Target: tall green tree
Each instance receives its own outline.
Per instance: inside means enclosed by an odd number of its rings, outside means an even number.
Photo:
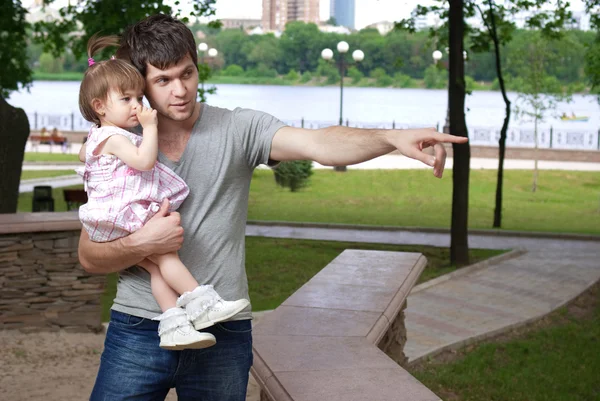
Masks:
[[[320,57],[321,51],[324,47],[321,33],[316,25],[312,23],[307,23],[296,21],[287,23],[285,30],[281,36],[279,44],[285,64],[286,70],[281,72],[286,72],[293,69],[301,73],[308,71],[315,71]]]
[[[548,40],[538,33],[522,50],[522,57],[513,61],[523,80],[519,90],[518,104],[515,109],[517,114],[530,120],[534,123],[534,170],[532,188],[532,192],[536,192],[538,181],[538,160],[537,153],[539,145],[539,125],[546,119],[548,112],[554,111],[558,102],[569,101],[570,96],[554,76],[549,76],[546,72],[549,66],[555,63],[554,57],[548,48]]]
[[[22,6],[20,1],[12,0],[0,0],[0,39],[0,93],[0,213],[16,213],[20,178],[25,146],[30,129],[27,117],[23,110],[12,106],[6,100],[12,91],[28,88],[32,81],[32,72],[27,62],[27,45],[26,32],[29,25],[26,20],[26,11]]]
[[[454,2],[437,1],[435,5],[427,7],[418,6],[411,19],[401,21],[397,24],[397,28],[415,31],[415,17],[436,13],[443,23],[441,27],[431,29],[431,36],[436,37],[442,46],[447,39],[451,44],[452,23],[465,24],[463,34],[468,36],[472,51],[488,52],[493,48],[497,75],[505,104],[505,116],[499,142],[499,163],[494,220],[494,227],[500,227],[501,223],[503,170],[507,129],[510,121],[511,105],[506,93],[500,52],[502,45],[510,40],[515,25],[508,20],[523,11],[528,12],[532,11],[527,19],[527,25],[540,30],[547,36],[557,36],[560,30],[570,19],[569,4],[558,0],[554,2],[552,10],[547,10],[543,7],[550,2],[542,0],[510,0],[506,2],[498,2],[491,0],[466,0],[461,3],[464,8],[462,14],[463,22],[458,22],[458,16],[450,11],[458,4]],[[468,197],[463,196],[469,189],[462,188],[461,196],[453,196],[452,234],[463,237],[451,240],[451,260],[460,263],[466,263],[461,255],[468,255],[467,249],[466,228],[462,230],[467,221]],[[465,18],[473,18],[479,15],[484,29],[477,29],[464,23]],[[453,77],[449,77],[449,99],[450,109],[457,99],[452,99],[451,89]],[[468,181],[466,173],[461,171],[458,185]],[[450,132],[456,134],[457,127],[452,125],[452,115],[451,117]],[[455,201],[464,201],[465,205],[454,205]],[[458,39],[454,38],[455,42],[454,51],[458,48]],[[454,229],[455,223],[462,228]],[[456,17],[454,21],[450,21],[452,16]],[[444,32],[448,28],[448,37]],[[465,168],[461,161],[460,168]],[[468,152],[463,152],[465,158]],[[462,73],[464,78],[464,64]],[[457,155],[455,154],[455,168]],[[455,259],[455,255],[462,260]],[[450,44],[451,53],[453,48]]]
[[[591,85],[592,92],[597,95],[598,102],[600,105],[600,0],[586,0],[586,10],[591,17],[591,26],[596,32],[594,40],[588,47],[585,57],[585,67],[584,67],[586,76]]]
[[[0,194],[0,213],[14,213],[17,209],[18,190],[26,141],[29,134],[29,125],[24,112],[9,105],[6,100],[10,92],[28,88],[32,81],[32,70],[27,61],[27,31],[32,28],[34,39],[43,44],[44,51],[49,52],[55,57],[59,57],[66,48],[71,48],[76,57],[84,54],[87,41],[93,33],[120,34],[129,25],[149,15],[160,13],[174,14],[181,17],[181,12],[179,8],[174,9],[161,0],[150,2],[142,0],[133,0],[125,2],[118,0],[81,0],[60,9],[60,19],[56,21],[39,21],[30,26],[26,19],[26,11],[19,0],[0,0],[0,56]],[[194,17],[215,15],[214,4],[217,0],[192,0]],[[45,0],[43,5],[49,5],[53,0]],[[175,1],[175,7],[179,6],[179,2]],[[77,31],[77,35],[69,34]],[[188,17],[182,17],[185,22]]]
[[[468,137],[465,116],[465,99],[466,91],[464,71],[464,34],[465,24],[463,0],[450,0],[448,14],[449,69],[448,91],[450,132],[454,135]],[[468,213],[470,166],[470,146],[468,142],[464,144],[453,144],[453,183],[451,229],[451,243],[450,250],[452,262],[458,265],[465,265],[469,263],[468,240]]]

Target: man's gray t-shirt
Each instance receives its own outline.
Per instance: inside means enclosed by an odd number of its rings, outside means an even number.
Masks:
[[[232,111],[203,104],[199,117],[194,126],[188,142],[179,162],[174,162],[159,153],[159,161],[174,170],[189,186],[190,194],[179,209],[184,230],[184,242],[179,254],[181,260],[200,284],[212,284],[224,300],[233,300],[244,298],[249,299],[247,279],[245,269],[245,229],[247,217],[249,189],[253,171],[256,166],[268,163],[273,136],[284,124],[273,116],[262,112],[238,108]],[[116,296],[112,309],[121,312],[147,318],[158,316],[161,311],[151,292],[149,275],[143,268],[133,267],[120,273]],[[237,320],[251,318],[251,310],[248,308],[233,318]]]

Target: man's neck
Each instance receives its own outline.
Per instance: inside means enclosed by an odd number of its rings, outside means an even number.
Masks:
[[[160,119],[158,127],[159,133],[158,137],[159,145],[159,150],[169,159],[175,162],[179,161],[186,147],[193,128],[200,114],[202,103],[196,103],[194,111],[191,116],[191,117],[183,121],[176,121],[164,118]]]
[[[181,121],[172,120],[160,115],[158,117],[158,128],[159,140],[171,140],[172,138],[179,137],[183,135],[188,136],[191,132],[198,118],[203,104],[198,101],[195,106],[194,111],[188,119]]]

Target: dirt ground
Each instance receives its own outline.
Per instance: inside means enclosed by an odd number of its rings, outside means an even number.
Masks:
[[[104,334],[58,333],[36,333],[26,334],[12,330],[0,331],[0,399],[15,401],[72,401],[88,400],[93,387],[100,360],[100,355],[103,349]],[[247,401],[256,401],[260,400],[258,384],[251,378],[247,397]],[[167,397],[167,401],[177,401],[176,395],[173,389]]]

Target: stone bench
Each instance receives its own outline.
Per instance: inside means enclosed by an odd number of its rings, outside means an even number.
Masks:
[[[401,368],[407,361],[403,349],[406,339],[403,310],[406,306],[406,298],[427,263],[422,254],[375,251],[346,250],[285,301],[280,307],[262,318],[253,331],[254,366],[251,371],[261,388],[261,400],[282,401],[337,401],[391,400],[408,401],[437,401],[441,399]]]
[[[106,280],[106,276],[93,276],[85,272],[79,263],[78,256],[78,244],[81,228],[77,212],[49,213],[34,213],[0,214],[0,329],[16,329],[27,332],[64,330],[70,332],[97,332],[102,330],[100,300],[103,293]]]

